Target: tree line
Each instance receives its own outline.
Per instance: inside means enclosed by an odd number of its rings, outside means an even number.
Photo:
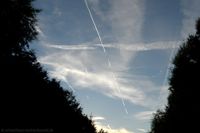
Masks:
[[[0,93],[1,97],[0,112],[0,128],[1,132],[7,132],[11,131],[16,132],[26,132],[31,131],[44,132],[62,132],[85,133],[97,133],[97,131],[93,121],[86,115],[82,111],[82,109],[72,93],[66,89],[64,90],[56,79],[52,79],[48,77],[48,73],[42,67],[38,61],[33,50],[28,47],[31,41],[36,39],[38,34],[36,29],[37,23],[37,14],[42,10],[35,9],[32,5],[33,0],[1,0],[0,5],[0,44],[1,42],[0,51],[0,63],[1,82]],[[101,130],[100,133],[106,133],[105,131]]]
[[[0,91],[0,128],[2,132],[14,129],[20,131],[33,129],[32,130],[55,132],[91,133],[97,133],[97,131],[93,121],[88,116],[83,113],[80,105],[76,100],[74,95],[68,90],[63,88],[57,80],[49,78],[47,71],[44,70],[38,61],[33,50],[29,48],[29,44],[36,39],[38,34],[36,29],[37,21],[37,14],[42,10],[35,9],[32,5],[33,0],[1,0],[0,5],[0,44],[0,77],[1,84]],[[196,33],[189,36],[185,42],[180,47],[173,61],[173,66],[171,69],[171,75],[169,79],[169,91],[168,102],[164,110],[159,110],[155,113],[151,123],[151,128],[149,133],[185,133],[198,131],[198,121],[200,117],[199,100],[199,93],[200,85],[199,81],[200,71],[200,19],[198,19],[196,23]],[[99,133],[107,133],[103,130],[100,130]]]
[[[168,102],[164,110],[158,110],[154,115],[151,125],[151,129],[148,133],[191,133],[198,132],[199,130],[200,107],[200,92],[199,94],[200,86],[200,77],[199,79],[200,73],[200,17],[196,22],[196,33],[189,36],[185,42],[181,45],[177,53],[174,58],[173,62],[173,66],[171,69],[171,77],[169,77],[169,91]]]

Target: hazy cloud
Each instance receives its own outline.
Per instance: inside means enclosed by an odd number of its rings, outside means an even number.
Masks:
[[[200,7],[199,9],[200,1],[198,0],[181,0],[182,11],[183,13],[182,29],[181,34],[182,32],[182,37],[184,38],[188,37],[188,33],[189,34],[195,33],[195,27],[194,29],[195,23],[198,17],[200,17],[199,12],[200,14]]]
[[[92,117],[92,120],[97,121],[101,120],[105,120],[105,118],[100,116],[99,116]]]
[[[98,0],[89,0],[89,3],[91,3],[92,8],[95,13],[95,15],[99,17],[107,26],[111,27],[111,38],[116,42],[122,44],[134,44],[137,42],[141,41],[141,37],[142,25],[144,20],[144,16],[145,6],[144,0],[112,0],[106,1],[108,6],[106,13],[101,7],[101,3],[104,1]],[[121,59],[122,57],[124,62],[128,63],[130,59],[134,58],[136,54],[137,53],[132,51],[130,52],[124,52],[124,49],[119,49],[121,57]],[[101,33],[102,38],[104,37],[104,33]],[[104,40],[103,43],[105,43]]]
[[[62,14],[61,10],[56,6],[55,7],[53,11],[53,14],[57,16],[61,16]]]
[[[92,3],[93,8],[92,8],[99,17],[109,25],[112,27],[113,36],[116,40],[118,42],[128,43],[132,43],[140,40],[141,34],[141,30],[143,22],[144,13],[144,9],[145,5],[144,4],[144,0],[112,0],[108,1],[109,5],[108,11],[105,13],[100,7],[100,5],[102,1],[98,0],[90,0],[91,5]]]
[[[86,88],[92,90],[100,92],[107,96],[111,97],[112,98],[122,98],[136,104],[141,104],[141,105],[145,104],[143,102],[145,98],[145,94],[138,89],[135,88],[124,84],[119,82],[117,82],[117,83],[120,87],[120,93],[116,90],[116,81],[112,78],[112,74],[109,71],[101,70],[100,71],[98,67],[94,72],[85,72],[81,66],[81,59],[82,58],[78,59],[67,54],[54,54],[47,57],[40,58],[40,62],[50,66],[54,69],[49,71],[52,76],[62,80],[65,81],[65,78],[71,79],[71,83],[75,88],[82,89]],[[88,65],[86,63],[85,67],[87,67],[90,69]],[[93,62],[96,60],[90,60]]]
[[[112,71],[114,72],[116,78],[117,79],[113,78],[113,74],[110,70],[105,61],[104,55],[100,49],[91,50],[87,51],[81,51],[77,52],[73,50],[70,50],[67,52],[64,50],[74,46],[54,45],[49,46],[49,44],[45,44],[47,47],[47,51],[49,50],[51,54],[48,54],[39,58],[39,61],[43,64],[49,66],[50,70],[50,75],[59,79],[73,87],[73,89],[87,89],[99,92],[111,98],[121,98],[134,104],[151,107],[152,105],[157,103],[156,99],[150,96],[147,96],[149,92],[154,91],[160,87],[155,85],[154,83],[147,79],[143,79],[133,78],[129,80],[122,78],[125,74],[117,72],[127,68],[129,64],[123,61],[120,54],[116,53],[116,55],[111,58],[112,67]],[[88,47],[86,44],[82,47]],[[58,48],[63,50],[55,50]],[[80,48],[83,45],[79,45]]]
[[[85,26],[82,22],[90,22],[83,19],[89,19],[89,16],[84,16],[84,14],[79,14],[79,11],[74,12],[69,8],[64,9],[59,8],[56,4],[52,11],[52,15],[51,19],[46,16],[40,18],[47,21],[56,19],[53,17],[60,18],[66,11],[73,16],[79,16],[71,22],[80,19],[77,24],[79,24],[69,28],[71,28],[77,32],[76,34],[72,34],[72,30],[68,31],[67,26],[73,26],[73,24],[66,23],[60,20],[52,21],[51,25],[45,26],[46,30],[45,32],[40,27],[36,27],[36,29],[44,40],[47,40],[44,33],[48,33],[53,31],[51,26],[55,24],[56,33],[60,32],[66,38],[66,45],[65,43],[65,38],[61,41],[56,41],[58,36],[59,35],[55,34],[55,38],[51,38],[50,40],[56,40],[53,42],[63,42],[63,44],[56,44],[49,42],[42,42],[44,50],[44,55],[40,56],[39,61],[47,67],[51,76],[59,79],[64,82],[73,90],[85,89],[97,92],[114,99],[123,99],[127,102],[138,105],[148,107],[148,111],[139,112],[132,116],[138,120],[150,120],[154,111],[159,105],[163,105],[166,99],[168,86],[164,84],[160,86],[155,83],[149,78],[140,78],[145,75],[132,75],[132,70],[128,69],[134,65],[134,59],[139,52],[154,50],[167,50],[179,47],[180,41],[165,41],[146,43],[142,43],[143,39],[141,35],[143,26],[145,10],[145,0],[88,0],[89,5],[94,18],[97,23],[97,27],[103,40],[102,40],[111,64],[112,68],[109,68],[104,52],[102,51],[102,47],[98,40],[95,40],[98,36],[92,41],[88,43],[84,42],[77,44],[67,44],[69,42],[79,42],[79,35],[84,35],[83,38],[94,34],[94,32],[87,34],[77,34],[80,33],[88,33],[80,28]],[[199,16],[200,8],[199,9],[200,1],[198,0],[181,0],[182,10],[184,18],[183,19],[183,27],[181,32],[183,37],[187,36],[190,33],[194,33],[194,26],[196,18]],[[107,130],[110,133],[134,133],[124,128],[112,128],[108,125],[101,124],[106,118],[97,115],[94,119],[98,129],[102,128]],[[108,34],[112,41],[108,42],[104,41],[104,39]],[[67,36],[68,34],[73,36],[76,41],[71,38],[67,38]],[[110,27],[109,31],[103,30],[101,28]],[[145,130],[139,127],[138,131],[145,132]],[[119,86],[120,93],[117,89],[116,86]],[[114,72],[116,79],[112,77]],[[82,5],[84,7],[81,11],[85,9],[87,12],[87,9]],[[94,28],[91,24],[91,29]],[[89,28],[86,25],[86,30]],[[102,31],[107,32],[109,33],[103,33]],[[83,4],[85,2],[80,3],[78,4]]]
[[[108,132],[109,133],[135,133],[132,131],[130,131],[125,128],[121,127],[122,128],[113,128],[109,126],[111,125],[103,125],[102,123],[98,122],[95,123],[95,124],[98,131],[101,129],[103,129],[103,130]]]
[[[41,31],[41,27],[37,26],[35,26],[35,28],[39,35],[40,36],[43,38],[46,38],[46,36],[42,30]]]
[[[113,43],[115,44],[104,44],[104,46],[105,48],[114,49],[130,51],[134,51],[137,52],[142,51],[159,50],[173,49],[179,47],[180,43],[180,41],[167,41],[163,42],[159,42],[145,43],[125,44],[119,44]],[[102,47],[101,44],[74,44],[72,45],[68,44],[64,45],[58,44],[60,45],[53,44],[49,44],[45,43],[44,46],[48,47],[53,48],[64,50],[94,50]]]
[[[134,115],[135,118],[139,120],[149,120],[153,117],[153,113],[156,111],[142,111],[144,112],[140,112]]]
[[[51,48],[54,48],[64,50],[93,50],[97,48],[91,45],[85,44],[80,44],[76,45],[78,44],[72,45],[68,45],[70,44],[65,45],[61,45],[51,44],[45,44],[44,46]]]
[[[144,129],[142,128],[138,128],[140,129],[136,129],[139,131],[144,133],[148,132]]]

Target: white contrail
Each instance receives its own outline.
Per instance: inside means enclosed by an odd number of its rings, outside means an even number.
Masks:
[[[118,84],[117,79],[113,71],[112,73],[111,73],[113,78],[115,82],[115,86],[119,94],[121,94],[121,92]],[[128,113],[128,109],[127,111],[126,105],[123,98],[121,98],[121,101],[123,106],[126,113],[127,115]],[[110,61],[108,64],[112,65],[111,64]],[[109,60],[108,59],[108,61],[109,61]],[[111,65],[111,67],[112,67],[112,66]]]
[[[105,54],[106,51],[103,44],[102,40],[97,27],[95,22],[93,18],[93,16],[89,7],[88,4],[87,0],[84,0],[86,6],[88,11],[93,24],[99,39],[99,40]]]
[[[126,105],[123,98],[121,99],[125,110],[126,114],[128,114],[128,109],[127,111]]]
[[[76,92],[74,88],[72,86],[68,81],[66,77],[65,79],[65,83],[66,82],[68,86],[72,91],[74,94]]]
[[[174,44],[170,54],[167,67],[164,78],[160,91],[158,100],[159,100],[158,106],[160,106],[160,103],[163,102],[161,98],[163,97],[161,96],[162,94],[165,90],[163,89],[167,89],[163,87],[167,84],[169,75],[170,74],[170,70],[172,63],[171,65],[172,61],[176,48],[177,48]]]
[[[82,62],[81,63],[82,71],[84,71],[84,73],[88,75],[89,74],[86,66],[85,68]]]
[[[84,0],[86,7],[88,11],[90,17],[95,29],[101,45],[106,58],[107,58],[107,62],[112,74],[113,78],[115,81],[115,85],[118,91],[118,93],[122,93],[120,91],[119,85],[117,84],[117,80],[115,75],[113,71],[112,70],[112,66],[110,60],[108,56],[105,48],[101,37],[98,29],[94,20],[93,16],[89,7],[88,4],[87,0]],[[128,114],[128,112],[123,98],[121,98],[122,103],[125,110],[126,114]]]

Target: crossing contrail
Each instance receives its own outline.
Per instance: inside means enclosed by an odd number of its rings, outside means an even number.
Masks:
[[[93,16],[89,7],[88,4],[87,0],[84,0],[85,2],[86,7],[88,11],[93,24],[96,31],[98,37],[101,45],[105,54],[106,51],[105,48],[103,44],[102,40],[97,27],[95,22],[93,18]]]
[[[112,76],[115,82],[115,86],[119,94],[121,94],[121,92],[118,84],[117,79],[114,73],[115,72],[112,72]],[[127,115],[128,113],[128,109],[127,111],[126,105],[123,98],[121,98],[121,101],[123,106],[126,113]],[[110,65],[112,64],[110,63],[109,63]],[[108,59],[108,61],[109,61],[109,60]],[[111,65],[111,67],[112,67],[112,66]]]
[[[110,60],[108,56],[105,48],[101,37],[98,29],[95,22],[92,14],[88,4],[87,0],[84,0],[85,4],[87,9],[92,22],[98,37],[102,48],[104,53],[107,60],[108,66],[110,68],[113,78],[115,82],[115,86],[118,91],[118,93],[121,93],[120,90],[116,77],[113,71],[112,70],[112,66]],[[128,112],[123,98],[121,98],[122,104],[126,113],[127,115],[128,113]]]
[[[163,97],[161,96],[165,88],[164,87],[167,83],[168,82],[168,78],[170,73],[170,69],[172,64],[171,65],[172,61],[176,48],[176,47],[177,46],[173,45],[169,58],[166,72],[165,73],[164,79],[161,87],[158,100],[161,102],[157,104],[159,105],[156,106],[160,106],[160,103],[163,102],[161,98]]]
[[[68,86],[72,91],[74,94],[76,92],[74,88],[72,86],[68,81],[66,77],[65,79],[65,83],[66,82]]]

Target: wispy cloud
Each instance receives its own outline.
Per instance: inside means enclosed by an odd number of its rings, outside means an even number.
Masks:
[[[41,30],[40,26],[35,26],[35,28],[39,35],[40,36],[43,38],[46,38],[46,36],[42,30]]]
[[[111,51],[116,51],[114,56],[112,56],[113,72],[115,73],[116,81],[114,77],[113,79],[113,74],[108,67],[104,57],[100,48],[99,44],[93,44],[87,43],[89,44],[69,45],[60,45],[50,44],[43,42],[46,47],[46,51],[51,51],[50,54],[45,55],[40,57],[39,60],[41,63],[48,66],[51,76],[55,77],[70,85],[69,88],[73,88],[73,90],[82,89],[88,89],[92,91],[96,91],[105,95],[111,98],[118,99],[122,98],[127,101],[134,104],[148,107],[153,108],[153,106],[157,106],[158,102],[156,98],[148,94],[156,90],[158,91],[161,87],[156,85],[151,81],[147,78],[141,79],[137,77],[129,79],[130,78],[122,78],[127,74],[119,72],[128,67],[131,60],[125,61],[121,54],[122,50],[120,53],[117,53],[119,47],[114,44],[107,44],[104,46],[113,50]],[[139,44],[136,46],[141,47],[141,45],[148,47],[142,48],[137,48],[140,50],[160,49],[164,48],[168,48],[172,47],[175,42],[167,42],[161,43],[158,42],[150,44]],[[130,48],[126,48],[126,45],[119,46],[124,49],[125,54],[127,50],[135,50],[134,48],[132,49],[128,46]],[[120,92],[116,89],[116,83],[118,84]],[[79,52],[75,51],[80,48]],[[67,52],[64,50],[68,50]]]
[[[89,13],[89,15],[90,17],[96,32],[100,42],[100,46],[101,45],[104,52],[105,54],[106,52],[106,50],[105,50],[103,42],[100,34],[95,22],[92,14],[88,4],[87,0],[84,0],[86,7]]]
[[[62,81],[67,82],[75,89],[88,89],[99,92],[103,94],[112,98],[122,98],[125,100],[138,105],[147,106],[156,102],[148,96],[143,88],[160,88],[150,81],[146,80],[138,81],[133,84],[134,81],[122,81],[121,77],[123,77],[122,73],[118,73],[118,70],[129,67],[129,63],[136,53],[142,51],[157,50],[161,50],[170,49],[176,46],[177,42],[166,42],[140,43],[136,43],[140,40],[145,5],[144,4],[144,0],[109,0],[109,6],[108,10],[105,15],[105,13],[100,7],[100,2],[103,1],[95,0],[89,0],[89,4],[95,5],[91,7],[94,13],[109,25],[112,27],[113,37],[117,42],[108,44],[105,42],[104,47],[115,52],[110,55],[109,63],[110,61],[113,65],[113,71],[116,77],[120,92],[121,93],[117,92],[115,87],[116,81],[112,75],[113,75],[108,67],[104,57],[102,55],[102,51],[100,50],[101,44],[88,43],[78,44],[69,45],[69,44],[62,45],[54,44],[43,42],[47,49],[51,49],[51,54],[41,57],[40,60],[42,63],[47,65],[52,68],[50,72],[52,76],[62,80]],[[143,86],[138,85],[138,82],[142,82]],[[102,32],[102,36],[104,35]],[[64,50],[68,50],[67,52]]]
[[[105,44],[105,47],[110,48],[117,48],[122,50],[133,51],[143,51],[158,50],[162,50],[171,49],[179,47],[180,41],[165,41],[161,42],[160,40],[160,42],[144,43],[127,44]]]
[[[105,118],[100,116],[94,116],[96,117],[92,117],[92,120],[96,121],[101,120],[105,120]]]
[[[45,43],[44,46],[51,48],[54,48],[64,50],[93,50],[97,48],[93,46],[92,45],[84,44],[76,44],[72,45],[66,44],[68,45],[63,45],[49,44]]]
[[[111,125],[103,125],[102,123],[98,122],[96,123],[95,124],[98,131],[101,129],[103,129],[103,130],[108,132],[109,133],[135,133],[133,131],[127,130],[128,129],[121,127],[123,128],[113,128],[109,126]]]
[[[151,53],[142,51],[161,50],[167,50],[179,47],[180,41],[166,41],[142,43],[143,41],[142,30],[145,18],[145,0],[87,0],[90,7],[90,15],[92,14],[96,22],[95,27],[89,23],[84,19],[90,19],[87,13],[82,11],[86,10],[84,6],[84,2],[74,2],[77,3],[82,4],[83,9],[71,11],[71,8],[59,8],[55,3],[52,13],[51,19],[47,17],[40,17],[49,25],[44,28],[35,27],[43,38],[41,42],[45,51],[43,56],[40,56],[39,61],[47,67],[51,76],[57,78],[66,83],[72,90],[77,91],[81,89],[86,90],[95,91],[113,99],[123,99],[127,102],[137,105],[146,107],[151,111],[138,112],[132,117],[143,121],[150,120],[154,111],[158,106],[163,104],[162,96],[166,99],[167,91],[166,79],[162,85],[158,84],[150,78],[143,78],[147,72],[143,75],[135,75],[135,69],[128,69],[135,67],[134,60],[139,52],[143,53]],[[199,0],[193,0],[189,1],[185,0],[181,0],[184,18],[183,23],[182,35],[185,36],[189,33],[194,32],[194,23],[196,18],[199,14]],[[97,124],[97,127],[106,129],[111,133],[133,133],[122,126],[121,128],[112,128],[108,125],[101,124],[107,119],[105,117],[97,116],[93,118]],[[45,37],[49,31],[53,32],[51,25],[54,25],[57,32],[63,33],[63,40],[56,41],[59,37],[54,33],[51,39]],[[102,48],[102,44],[95,39],[99,39],[101,34],[100,42],[104,42],[103,46],[108,53],[110,64],[108,64],[108,60],[106,60]],[[94,31],[90,33],[82,31],[92,31],[93,27],[97,31],[97,35],[94,39]],[[87,39],[79,39],[82,38],[90,37],[95,41],[86,43],[84,41],[91,41]],[[54,20],[56,15],[56,19],[65,18],[70,18],[61,20],[48,22],[50,20]],[[68,38],[65,42],[66,35],[71,35],[75,38]],[[72,30],[66,30],[65,26],[70,25]],[[145,130],[141,128],[139,129],[135,129],[143,133]],[[120,93],[116,90],[116,84],[118,84]],[[63,42],[63,44],[54,44],[53,42]],[[62,20],[71,20],[69,19],[74,18],[68,23]],[[68,11],[71,16],[65,16]],[[77,43],[79,44],[67,44],[69,42]],[[77,25],[73,25],[74,21],[78,22]],[[109,33],[109,38],[107,42],[106,37]],[[54,40],[52,42],[44,42],[49,40]],[[113,78],[112,70],[116,76]],[[112,69],[107,66],[112,64]],[[91,30],[88,30],[89,26],[91,26]],[[87,33],[89,34],[77,34],[80,33]],[[71,32],[75,30],[78,33]],[[150,66],[141,66],[145,68]],[[165,88],[160,90],[160,95],[159,93],[160,88]],[[45,33],[42,29],[46,29]],[[142,63],[147,60],[142,61],[139,59]]]
[[[184,17],[182,23],[182,31],[181,31],[183,39],[184,37],[185,39],[188,35],[189,34],[195,33],[195,27],[194,29],[195,23],[198,17],[200,17],[199,13],[200,11],[199,4],[200,6],[200,1],[198,0],[181,0],[181,1],[183,16]]]
[[[149,120],[153,117],[153,113],[156,111],[142,111],[144,112],[140,112],[134,115],[135,118],[139,120]]]
[[[101,44],[96,44],[92,43],[82,44],[68,45],[70,44],[61,45],[44,42],[42,43],[46,46],[46,50],[51,50],[51,54],[46,55],[40,58],[41,63],[50,66],[50,73],[52,76],[62,80],[64,82],[66,82],[75,89],[89,89],[93,91],[97,91],[109,97],[116,99],[123,99],[131,103],[143,106],[149,106],[154,103],[155,103],[155,99],[149,97],[145,89],[142,88],[148,88],[149,91],[152,88],[160,88],[147,79],[135,82],[133,81],[134,79],[128,81],[125,79],[122,80],[123,74],[119,73],[118,71],[123,69],[129,67],[132,58],[133,59],[137,52],[143,51],[154,50],[163,50],[172,48],[174,42],[156,42],[147,44],[141,43],[136,43],[141,39],[140,37],[143,20],[144,7],[144,0],[113,0],[109,1],[109,7],[107,13],[98,8],[101,1],[97,0],[93,1],[88,1],[95,6],[92,6],[93,11],[109,25],[112,27],[113,37],[117,42],[108,44],[105,42],[104,47],[108,49],[109,53],[111,51],[112,55],[109,54],[109,64],[112,64],[112,71],[107,66],[108,64],[100,49]],[[113,73],[110,72],[114,72],[116,78],[113,78]],[[116,84],[119,86],[118,91],[116,89]],[[103,32],[101,35],[104,36]],[[67,52],[64,50],[68,50]]]
[[[114,49],[130,51],[134,51],[137,52],[142,51],[159,50],[173,49],[179,47],[180,43],[180,41],[167,41],[165,42],[160,42],[144,43],[126,44],[113,43],[108,44],[104,44],[104,46],[105,48]],[[99,48],[100,46],[101,48],[101,44],[90,44],[92,43],[84,44],[71,44],[73,45],[68,44],[62,45],[63,44],[55,45],[57,44],[52,44],[44,43],[44,46],[48,47],[53,48],[64,50],[94,50]]]
[[[94,122],[98,132],[99,131],[102,129],[105,131],[107,131],[109,133],[133,133],[135,132],[130,131],[125,128],[121,127],[122,128],[112,128],[109,124],[105,124],[105,122],[106,118],[101,116],[94,116],[96,117],[92,117],[92,119]]]
[[[113,36],[116,40],[118,42],[129,43],[137,41],[141,39],[141,30],[143,22],[144,12],[145,9],[144,0],[112,0],[108,1],[110,7],[106,13],[100,7],[100,5],[102,1],[98,0],[89,0],[89,1],[93,6],[93,8],[92,8],[99,17],[108,24],[112,27]]]
[[[93,16],[89,7],[88,4],[87,0],[84,0],[86,6],[89,13],[90,17],[92,21],[97,34],[101,45],[105,56],[108,64],[109,69],[110,67],[110,72],[111,72],[113,76],[111,77],[114,79],[115,83],[115,87],[118,91],[118,93],[121,93],[119,87],[118,82],[117,84],[117,80],[115,74],[112,69],[112,65],[110,61],[110,59],[106,50],[104,47],[104,45],[101,37],[99,33],[99,31],[93,18]],[[128,114],[128,112],[123,98],[121,96],[121,100],[125,110],[126,114]]]
[[[111,73],[103,71],[88,72],[87,74],[84,70],[77,65],[81,62],[77,61],[72,64],[68,64],[71,62],[76,59],[67,55],[63,55],[57,54],[59,55],[54,55],[42,58],[40,58],[40,61],[44,64],[49,65],[54,68],[53,69],[51,73],[53,77],[55,77],[62,80],[65,78],[63,77],[69,77],[69,78],[73,84],[73,86],[77,86],[75,88],[81,89],[88,88],[88,89],[100,92],[112,98],[122,98],[136,104],[144,104],[143,101],[145,96],[144,96],[143,92],[139,91],[140,90],[121,83],[117,83],[120,85],[120,92],[122,93],[118,93],[115,88],[115,82],[113,78],[112,77]],[[54,61],[52,61],[56,58],[58,60]]]
[[[61,10],[57,7],[57,5],[54,7],[53,14],[57,16],[61,16],[62,14]]]
[[[140,129],[136,129],[139,131],[144,133],[148,132],[144,129],[142,128],[138,128]]]

